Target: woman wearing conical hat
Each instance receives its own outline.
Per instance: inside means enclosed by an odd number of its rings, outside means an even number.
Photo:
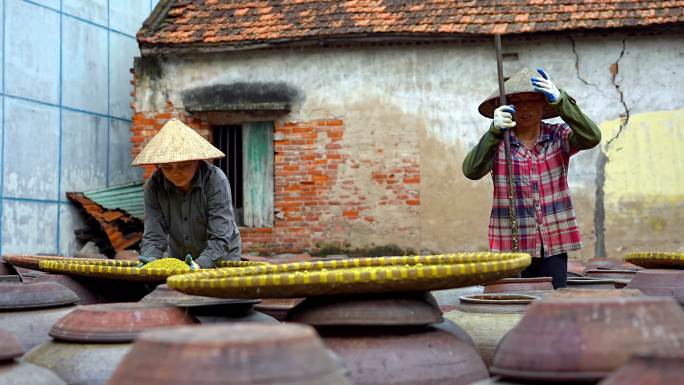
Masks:
[[[463,163],[463,171],[466,177],[476,180],[491,172],[494,188],[493,201],[488,232],[490,249],[495,252],[512,252],[512,240],[506,179],[506,164],[503,137],[505,130],[511,129],[511,152],[515,193],[515,212],[518,225],[519,251],[533,255],[532,264],[522,273],[523,277],[551,276],[555,288],[566,286],[567,262],[567,252],[581,248],[581,236],[577,225],[567,180],[568,168],[570,157],[579,151],[592,148],[601,142],[601,134],[595,123],[582,112],[572,97],[566,91],[558,89],[544,70],[538,69],[536,74],[524,68],[504,83],[509,105],[500,106],[498,90],[479,106],[479,113],[494,120],[475,148],[468,153]],[[565,123],[549,124],[540,120],[560,116]]]
[[[239,260],[241,253],[241,238],[234,216],[228,179],[221,169],[205,161],[226,156],[200,135],[177,119],[170,119],[150,141],[135,159],[131,165],[157,165],[157,169],[144,186],[144,231],[141,246],[141,262],[145,263],[166,256],[185,260],[194,268],[208,268],[216,266],[221,260]]]

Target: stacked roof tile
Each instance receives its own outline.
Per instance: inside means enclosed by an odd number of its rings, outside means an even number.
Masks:
[[[257,44],[278,44],[316,39],[393,35],[434,36],[513,34],[571,30],[638,27],[684,23],[684,0],[656,1],[628,0],[347,0],[162,0],[137,35],[141,47],[172,47],[192,45],[221,46],[247,46]]]

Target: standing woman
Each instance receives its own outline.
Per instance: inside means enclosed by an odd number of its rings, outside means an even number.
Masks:
[[[522,277],[552,277],[554,288],[566,287],[567,261],[567,252],[581,248],[581,238],[570,196],[567,178],[570,157],[579,151],[592,148],[601,142],[601,134],[596,124],[581,111],[575,100],[564,91],[557,88],[546,73],[541,68],[535,74],[525,68],[506,81],[505,87],[508,105],[500,106],[498,90],[478,107],[483,116],[493,119],[489,129],[482,137],[477,146],[468,153],[463,163],[463,172],[468,179],[478,180],[491,171],[494,188],[493,201],[488,233],[491,252],[512,252],[512,235],[509,215],[506,164],[503,135],[506,130],[511,129],[510,141],[515,197],[515,214],[518,222],[519,252],[529,253],[533,257],[531,265],[522,272]],[[560,116],[565,123],[549,124],[540,120]]]
[[[228,180],[222,170],[205,161],[226,156],[192,129],[176,119],[170,119],[150,141],[135,159],[131,165],[157,165],[157,169],[144,185],[144,231],[141,246],[141,262],[146,263],[162,257],[174,257],[188,262],[193,269],[214,267],[222,260],[239,260],[241,253],[241,238],[234,217]]]

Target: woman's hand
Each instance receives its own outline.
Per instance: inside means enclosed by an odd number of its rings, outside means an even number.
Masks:
[[[560,100],[560,91],[551,80],[549,75],[541,68],[537,68],[537,72],[542,76],[542,78],[534,77],[531,78],[531,82],[533,87],[536,92],[543,93],[546,97],[549,103],[555,103]]]
[[[513,118],[513,114],[515,113],[515,109],[513,105],[504,105],[494,109],[493,120],[490,130],[494,135],[500,138],[505,131],[516,126],[516,123]]]

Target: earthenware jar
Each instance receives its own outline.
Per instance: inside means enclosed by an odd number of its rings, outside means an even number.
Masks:
[[[634,357],[626,364],[602,381],[599,385],[676,385],[684,382],[684,357],[672,358],[646,357]]]
[[[25,351],[51,339],[48,332],[54,323],[63,316],[76,308],[75,304],[80,299],[73,291],[55,282],[30,282],[26,283],[0,283],[0,327],[6,330],[18,338]]]
[[[551,277],[537,277],[533,278],[507,278],[492,282],[484,285],[484,294],[501,293],[510,293],[536,291],[550,291],[554,290]]]
[[[619,279],[630,280],[634,277],[637,272],[636,270],[614,269],[592,269],[585,271],[586,275],[593,278],[606,279]]]
[[[503,294],[489,294],[465,296],[461,297],[461,303],[456,309],[443,316],[452,321],[470,335],[474,341],[477,350],[487,366],[491,365],[495,350],[501,340],[521,319],[528,305],[541,298],[530,295],[502,293]]]
[[[15,359],[20,357],[23,353],[19,340],[7,331],[0,330],[0,385],[65,385],[65,382],[60,379],[57,375],[46,369],[31,364],[15,361]]]
[[[245,299],[230,299],[188,295],[169,288],[167,284],[163,284],[158,286],[149,294],[140,301],[143,303],[160,303],[172,305],[183,309],[203,323],[238,322],[279,323],[279,321],[272,317],[263,313],[255,311],[253,307],[261,301],[259,300]]]
[[[436,300],[441,311],[445,313],[455,309],[460,304],[460,297],[468,295],[478,295],[483,293],[484,287],[480,285],[473,286],[470,286],[459,288],[431,291],[431,293]]]
[[[490,371],[507,379],[526,381],[579,381],[596,382],[626,363],[632,355],[656,353],[665,356],[681,355],[684,344],[684,312],[672,298],[639,296],[597,297],[604,291],[598,291],[593,296],[560,298],[551,296],[530,305],[522,319],[502,340],[495,354]]]
[[[684,298],[681,291],[684,290],[684,271],[671,269],[643,269],[638,271],[626,287],[639,290],[646,295],[651,296],[673,296],[680,304],[684,304]]]
[[[290,311],[296,306],[304,300],[304,298],[263,298],[261,302],[254,305],[255,310],[270,316],[279,321],[284,321]]]
[[[182,310],[171,305],[134,303],[113,303],[83,306],[76,309],[55,323],[49,333],[55,339],[39,346],[30,351],[24,356],[23,360],[52,370],[69,384],[88,385],[101,385],[106,384],[120,361],[129,350],[132,342],[141,332],[150,329],[192,324],[198,323],[195,319]]]
[[[391,293],[393,294],[316,297],[308,298],[293,310],[286,321],[305,323],[314,326],[328,347],[340,357],[355,385],[388,384],[411,384],[416,385],[446,383],[453,384],[466,384],[488,376],[484,363],[471,344],[471,339],[456,325],[450,324],[456,333],[434,326],[442,322],[442,315],[434,298],[429,293]]]
[[[182,327],[161,331],[150,331],[142,334],[116,370],[108,385],[193,385],[216,384],[275,385],[351,385],[342,370],[311,327],[305,325],[285,324],[272,325],[251,323],[233,323]]]

